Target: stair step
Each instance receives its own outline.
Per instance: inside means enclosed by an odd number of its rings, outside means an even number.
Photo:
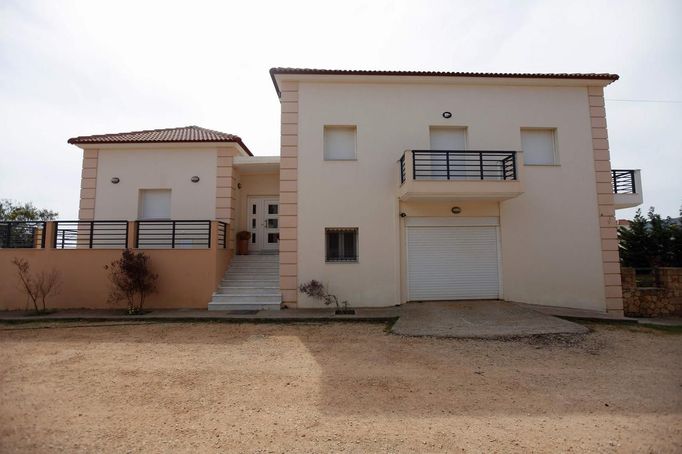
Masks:
[[[222,286],[217,289],[215,293],[223,295],[249,295],[272,296],[276,296],[280,295],[280,291],[279,287],[240,287],[226,286]]]
[[[211,302],[224,303],[247,303],[270,304],[281,304],[281,294],[261,295],[227,295],[214,293]]]
[[[218,303],[212,302],[208,304],[208,311],[243,310],[280,310],[280,303],[246,303],[242,304],[228,303]]]

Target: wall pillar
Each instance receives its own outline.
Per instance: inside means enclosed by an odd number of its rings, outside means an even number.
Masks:
[[[623,316],[623,299],[620,264],[618,248],[617,225],[615,214],[608,137],[604,106],[603,87],[588,87],[588,94],[590,118],[591,123],[597,197],[605,292],[606,311],[611,314]]]
[[[280,237],[279,247],[280,253],[280,284],[282,296],[282,301],[290,307],[295,307],[298,295],[297,242],[297,201],[298,185],[297,181],[298,161],[298,105],[299,87],[298,82],[285,81],[280,83],[281,123],[280,195],[280,210],[279,215]]]

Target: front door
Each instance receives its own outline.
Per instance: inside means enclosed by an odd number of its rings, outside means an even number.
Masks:
[[[248,200],[249,224],[249,229],[251,233],[251,237],[249,249],[252,251],[278,251],[279,241],[279,203],[278,198],[266,197],[250,197]]]

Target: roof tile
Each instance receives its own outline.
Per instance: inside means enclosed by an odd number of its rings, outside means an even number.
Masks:
[[[147,130],[119,133],[75,137],[68,140],[69,144],[115,144],[138,143],[167,143],[190,142],[227,142],[238,143],[249,155],[253,155],[239,136],[203,128],[196,126],[187,126],[187,127]]]

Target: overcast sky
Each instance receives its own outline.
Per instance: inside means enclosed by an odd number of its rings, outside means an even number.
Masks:
[[[677,216],[682,200],[682,1],[450,1],[247,1],[58,1],[0,0],[0,197],[33,202],[40,206],[58,210],[62,219],[77,218],[82,151],[65,143],[70,136],[192,125],[197,125],[239,135],[256,155],[279,154],[279,104],[268,73],[269,67],[282,66],[345,69],[381,69],[520,72],[618,72],[622,79],[606,88],[606,106],[613,168],[642,168],[645,208],[652,205],[664,215]],[[617,211],[617,217],[630,217],[634,210]],[[653,100],[670,102],[629,102],[617,100]]]

